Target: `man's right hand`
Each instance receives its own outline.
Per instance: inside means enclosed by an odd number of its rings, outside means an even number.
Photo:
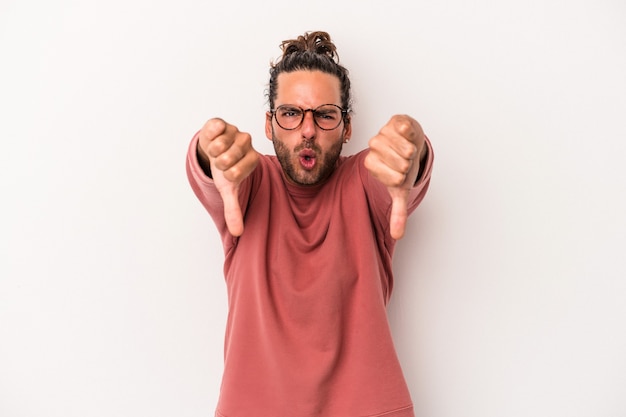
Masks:
[[[252,146],[250,134],[239,131],[235,126],[231,125],[220,119],[216,118],[207,121],[199,133],[198,156],[205,165],[208,160],[214,183],[223,200],[225,220],[230,233],[234,236],[241,236],[244,228],[242,212],[239,204],[238,193],[240,184],[257,166],[259,159],[259,155]]]

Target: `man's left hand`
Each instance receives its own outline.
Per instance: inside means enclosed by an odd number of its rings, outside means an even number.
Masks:
[[[395,115],[390,120],[369,142],[370,151],[365,160],[365,166],[373,176],[386,186],[392,198],[392,206],[390,220],[390,234],[395,239],[400,239],[404,236],[408,214],[408,197],[410,189],[414,186],[419,172],[421,158],[426,150],[424,133],[419,123],[408,115]]]

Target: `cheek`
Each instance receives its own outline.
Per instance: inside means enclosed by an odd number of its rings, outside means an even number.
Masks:
[[[272,141],[279,142],[284,150],[293,151],[298,145],[302,143],[302,140],[299,135],[289,132],[274,130],[276,131],[272,132],[270,137]]]
[[[325,150],[336,149],[337,146],[341,146],[344,140],[344,136],[343,134],[339,135],[334,134],[336,135],[330,135],[321,139],[320,137],[318,142],[323,149]]]

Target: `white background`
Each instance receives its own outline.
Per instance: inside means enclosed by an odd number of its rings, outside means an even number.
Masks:
[[[329,30],[352,77],[355,99],[354,136],[346,154],[361,149],[394,112],[410,113],[420,121],[435,146],[436,164],[429,194],[409,222],[408,236],[399,243],[395,260],[396,284],[388,314],[419,417],[621,417],[626,415],[626,172],[626,4],[621,0],[598,0],[302,2],[175,1],[1,1],[0,11],[0,417],[169,416],[212,416],[219,388],[226,303],[221,246],[213,224],[192,193],[183,170],[188,142],[208,117],[221,116],[253,135],[258,150],[273,152],[263,133],[268,62],[280,55],[279,43],[309,30]]]

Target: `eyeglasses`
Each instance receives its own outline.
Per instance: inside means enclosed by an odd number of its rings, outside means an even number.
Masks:
[[[294,130],[300,127],[305,117],[305,113],[311,111],[315,123],[321,130],[332,130],[337,128],[341,123],[348,111],[343,109],[339,106],[332,104],[327,104],[321,105],[314,109],[303,109],[297,106],[285,104],[277,107],[276,109],[270,110],[280,127],[286,130]]]

